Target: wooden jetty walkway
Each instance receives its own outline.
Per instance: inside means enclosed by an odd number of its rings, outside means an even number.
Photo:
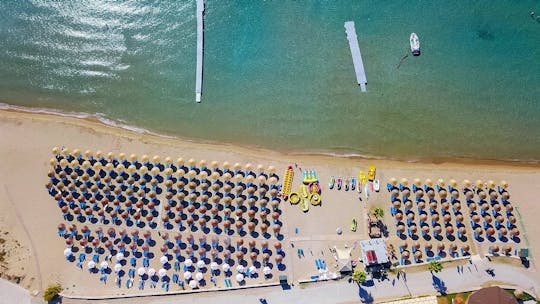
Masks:
[[[196,73],[196,87],[195,91],[196,95],[196,102],[201,103],[202,89],[203,65],[203,58],[204,44],[203,37],[204,29],[203,18],[205,7],[204,0],[197,0],[197,40]]]
[[[354,68],[356,75],[357,82],[360,86],[362,92],[366,92],[366,88],[367,82],[362,58],[355,29],[355,25],[353,21],[349,21],[344,23],[346,33],[350,48],[353,61]]]

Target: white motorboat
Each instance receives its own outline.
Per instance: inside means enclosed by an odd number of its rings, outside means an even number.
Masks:
[[[411,33],[410,38],[410,47],[411,51],[414,56],[419,56],[421,52],[420,50],[420,46],[419,39],[416,33]]]

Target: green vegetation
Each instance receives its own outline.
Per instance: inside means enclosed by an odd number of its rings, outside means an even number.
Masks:
[[[384,217],[384,210],[381,208],[377,207],[373,209],[373,213],[376,218],[380,219]]]
[[[441,262],[436,260],[431,260],[428,265],[428,269],[430,272],[434,272],[437,273],[443,270],[443,266]]]
[[[47,289],[45,289],[44,294],[43,296],[44,300],[48,302],[53,300],[62,290],[63,289],[61,285],[59,284],[48,285]]]
[[[352,278],[355,282],[359,284],[363,284],[366,280],[367,276],[367,273],[358,269],[355,269],[353,273]]]

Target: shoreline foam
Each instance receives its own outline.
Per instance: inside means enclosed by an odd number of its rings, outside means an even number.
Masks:
[[[65,118],[78,119],[99,124],[104,126],[159,138],[189,143],[240,148],[250,150],[270,152],[289,156],[310,157],[324,157],[357,160],[373,160],[417,164],[461,164],[514,166],[525,167],[540,167],[540,160],[500,159],[463,158],[461,157],[404,159],[397,157],[390,157],[343,152],[339,153],[329,150],[309,150],[305,151],[291,150],[272,150],[256,145],[221,142],[209,140],[189,138],[158,133],[147,129],[127,124],[123,122],[108,118],[102,113],[91,114],[83,112],[64,112],[60,110],[44,108],[36,108],[12,105],[0,102],[0,111],[13,112],[23,114],[35,114],[39,115]]]

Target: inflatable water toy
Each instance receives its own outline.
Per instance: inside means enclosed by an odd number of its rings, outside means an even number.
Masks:
[[[315,170],[307,170],[303,172],[303,183],[306,184],[317,182],[318,180],[317,174]]]
[[[288,197],[290,192],[293,178],[294,173],[293,172],[293,167],[289,165],[285,173],[283,183],[282,192],[282,196],[284,200],[287,200]]]
[[[342,180],[343,179],[339,178],[337,180],[337,190],[341,190],[342,184]]]
[[[353,232],[356,232],[357,228],[357,222],[356,218],[353,218],[350,226],[350,230]]]
[[[300,205],[301,209],[303,212],[307,212],[309,209],[309,199],[307,198],[302,198]]]
[[[352,191],[354,191],[356,187],[356,179],[353,177],[351,177],[350,180],[350,186]]]
[[[321,189],[319,182],[315,182],[308,185],[308,189],[310,193],[319,193],[320,195]]]
[[[374,166],[369,166],[368,169],[368,174],[367,176],[369,181],[373,181],[375,179],[376,171],[376,167]]]
[[[373,183],[373,187],[375,192],[379,192],[380,188],[380,184],[378,179],[375,179]]]
[[[300,189],[299,194],[304,198],[308,198],[308,190],[306,185],[300,185],[299,188]]]
[[[312,205],[315,206],[319,205],[321,202],[321,196],[317,193],[311,193],[309,197],[309,200]]]
[[[329,189],[333,189],[335,182],[334,176],[331,176],[330,179],[328,186],[329,186]]]
[[[366,182],[367,180],[365,175],[363,171],[361,169],[359,172],[359,177],[361,181],[362,184],[366,184]]]
[[[289,202],[293,205],[295,205],[299,203],[301,198],[300,197],[298,193],[294,192],[292,192],[291,194],[290,192],[289,198]]]

